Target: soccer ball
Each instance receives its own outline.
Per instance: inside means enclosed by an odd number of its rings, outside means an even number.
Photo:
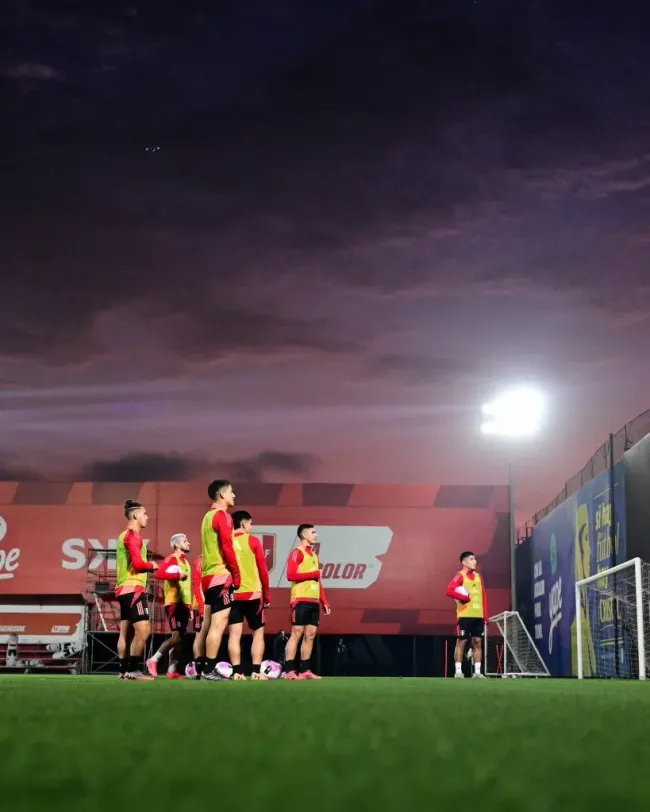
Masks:
[[[181,574],[182,572],[180,566],[176,565],[171,565],[166,568],[166,571],[170,574]]]
[[[270,680],[274,680],[280,677],[282,672],[282,668],[280,664],[274,661],[270,660],[264,660],[261,665],[261,673],[265,676]]]
[[[466,597],[469,596],[469,591],[468,593],[467,589],[462,586],[460,586],[456,588],[456,592]]]
[[[218,674],[221,678],[226,680],[231,678],[233,673],[233,668],[231,664],[225,661],[217,662],[216,669]]]

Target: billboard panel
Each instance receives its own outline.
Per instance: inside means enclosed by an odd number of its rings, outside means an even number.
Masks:
[[[508,501],[506,487],[416,486],[371,486],[336,484],[263,484],[236,486],[237,506],[251,510],[255,532],[262,540],[270,571],[273,604],[267,615],[269,632],[287,628],[289,621],[289,593],[285,567],[298,523],[311,522],[318,526],[323,583],[332,606],[332,615],[323,621],[322,632],[334,634],[421,634],[450,633],[454,626],[454,605],[444,594],[447,583],[458,568],[458,555],[464,548],[476,551],[487,586],[490,611],[497,612],[509,608]],[[185,532],[193,545],[192,557],[200,550],[199,526],[206,508],[205,483],[77,484],[1,483],[0,492],[0,574],[3,594],[85,593],[89,567],[100,570],[103,563],[102,551],[113,549],[124,524],[121,506],[125,498],[134,498],[146,505],[150,519],[145,536],[149,549],[166,555],[172,533]]]
[[[626,560],[624,472],[620,462],[614,468],[614,503],[612,508],[610,473],[605,471],[560,505],[533,528],[531,539],[532,561],[532,616],[529,620],[529,628],[552,676],[568,676],[577,674],[575,582]],[[600,676],[614,676],[627,666],[627,639],[616,621],[616,606],[606,595],[602,595],[589,606],[590,615],[583,614],[583,628],[585,632],[585,676],[592,674],[597,658]]]

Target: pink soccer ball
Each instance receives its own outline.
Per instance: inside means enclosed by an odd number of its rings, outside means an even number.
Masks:
[[[265,676],[270,680],[274,680],[279,679],[282,673],[282,668],[280,664],[274,661],[270,660],[264,660],[261,665],[261,673]]]
[[[218,674],[221,678],[226,680],[231,678],[233,673],[233,668],[231,664],[224,661],[219,661],[216,666],[216,670]]]

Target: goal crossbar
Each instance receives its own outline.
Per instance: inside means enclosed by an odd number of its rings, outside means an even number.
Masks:
[[[642,577],[643,561],[638,557],[575,582],[576,629],[577,639],[577,675],[579,679],[584,679],[583,642],[583,631],[582,627],[583,619],[581,589],[595,582],[600,581],[625,570],[634,569],[635,599],[635,613],[637,640],[639,680],[646,680],[646,663],[645,652],[643,582]],[[619,600],[614,595],[614,600]]]

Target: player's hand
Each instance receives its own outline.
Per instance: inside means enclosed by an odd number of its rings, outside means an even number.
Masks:
[[[267,602],[263,604],[263,608],[266,609],[270,607],[271,605],[271,603],[269,602]]]
[[[184,581],[187,580],[188,576],[186,573],[182,573],[179,579],[180,581]]]
[[[324,608],[324,614],[326,615],[330,615],[331,613],[331,608],[329,605],[325,605]]]
[[[152,561],[152,571],[155,572],[158,568],[158,564],[154,561]]]

